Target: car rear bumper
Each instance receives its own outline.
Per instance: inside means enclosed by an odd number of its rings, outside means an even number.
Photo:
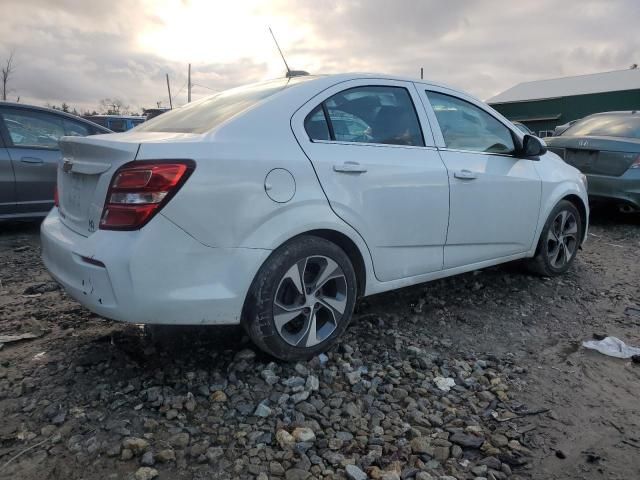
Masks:
[[[241,248],[215,248],[203,245],[160,214],[141,230],[132,232],[98,231],[86,238],[64,226],[55,207],[43,222],[41,230],[43,260],[50,273],[64,288],[68,294],[90,310],[104,317],[125,322],[149,324],[239,324],[245,298],[255,274],[269,254],[270,250]]]
[[[587,175],[588,179],[588,193],[591,198],[597,200],[613,201],[630,205],[640,210],[640,169],[630,169],[623,175],[619,177],[615,177],[598,175]]]

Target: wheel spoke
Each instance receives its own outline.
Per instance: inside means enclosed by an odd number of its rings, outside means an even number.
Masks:
[[[304,281],[304,272],[306,267],[307,259],[304,259],[291,266],[284,276],[280,283],[281,285],[287,278],[292,282],[299,294],[305,296]]]
[[[565,225],[568,215],[568,213],[564,210],[562,211],[561,211],[559,215],[560,217],[560,221],[559,230],[557,233],[561,236],[565,229]]]
[[[293,306],[287,307],[282,305],[277,302],[274,302],[274,321],[277,331],[282,334],[282,329],[290,322],[299,316],[303,313],[304,306]]]
[[[320,296],[318,299],[320,303],[324,305],[327,308],[331,310],[334,317],[334,319],[338,318],[344,313],[346,306],[347,301],[346,297],[338,298],[339,297],[334,297]]]
[[[296,345],[304,344],[305,347],[310,347],[315,345],[320,342],[317,337],[317,316],[315,310],[311,312],[309,321],[305,328],[302,329],[302,335],[301,333],[300,338],[296,343]]]
[[[325,257],[326,263],[323,268],[318,274],[316,278],[313,283],[312,290],[315,292],[319,290],[329,281],[333,279],[343,277],[342,271],[335,261],[331,259]]]

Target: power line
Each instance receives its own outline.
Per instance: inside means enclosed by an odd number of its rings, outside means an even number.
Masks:
[[[216,92],[218,92],[218,90],[207,86],[196,83],[192,83],[191,85],[193,86],[197,86]]]

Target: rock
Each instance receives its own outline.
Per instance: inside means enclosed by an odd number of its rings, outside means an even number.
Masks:
[[[560,459],[566,459],[566,454],[561,450],[556,450],[555,452],[555,456]]]
[[[170,449],[163,449],[157,453],[155,457],[156,461],[160,462],[161,463],[168,463],[176,460],[176,458],[174,450]]]
[[[272,411],[268,406],[263,403],[259,403],[256,408],[254,412],[254,415],[260,417],[265,418],[271,415]]]
[[[415,438],[411,440],[410,445],[412,453],[417,454],[425,454],[429,453],[431,445],[429,438],[424,437],[420,436]]]
[[[291,449],[295,443],[295,439],[290,433],[285,430],[279,430],[276,434],[276,440],[280,446],[284,450]]]
[[[415,477],[415,480],[434,480],[434,477],[430,474],[426,472],[418,472]]]
[[[483,438],[478,436],[465,434],[461,433],[455,433],[449,437],[449,441],[453,443],[457,444],[463,447],[474,448],[480,448],[484,442]]]
[[[293,468],[288,470],[287,470],[285,474],[285,478],[288,480],[305,480],[311,476],[310,472],[297,468]]]
[[[189,434],[185,432],[183,432],[172,435],[168,440],[169,445],[175,448],[186,448],[189,444],[190,438]]]
[[[357,383],[361,380],[361,373],[358,369],[354,371],[346,373],[347,380],[348,380],[351,385],[355,385]]]
[[[281,464],[275,461],[271,461],[269,465],[269,471],[271,475],[278,476],[283,476],[285,475],[285,471]]]
[[[220,458],[221,459],[224,455],[224,451],[222,447],[211,447],[206,450],[205,456],[207,460],[210,464],[216,464]]]
[[[496,458],[492,456],[488,456],[490,457],[486,457],[479,462],[479,464],[484,465],[485,465],[490,469],[498,471],[500,471],[501,467],[501,462]]]
[[[123,449],[121,452],[120,456],[121,460],[126,461],[132,459],[134,455],[132,451],[129,449]]]
[[[444,377],[438,376],[440,377],[435,377],[433,381],[438,389],[442,391],[447,392],[451,389],[451,387],[455,386],[455,380],[452,378],[448,377]]]
[[[150,451],[146,451],[143,455],[141,459],[141,465],[146,466],[153,466],[155,463],[155,459],[153,453]]]
[[[307,378],[305,386],[306,390],[313,391],[317,391],[319,388],[319,378],[314,375],[309,375]]]
[[[507,437],[505,435],[499,434],[495,434],[490,437],[490,441],[495,447],[502,448],[507,446],[509,441]]]
[[[345,471],[347,476],[350,480],[367,480],[368,477],[366,473],[356,466],[350,464],[345,467]]]
[[[135,480],[151,480],[158,477],[159,473],[156,469],[148,467],[140,467],[135,473]]]
[[[216,391],[215,391],[211,394],[210,399],[212,402],[221,403],[227,402],[228,398],[224,391],[220,390]]]
[[[256,354],[253,350],[249,349],[243,349],[236,353],[234,357],[234,361],[237,362],[244,360],[245,361],[250,361],[254,359],[256,355]]]
[[[128,437],[123,440],[122,444],[122,448],[126,450],[130,450],[134,455],[139,455],[145,452],[149,446],[149,442],[144,439],[136,437]]]
[[[291,433],[296,442],[314,442],[316,438],[315,433],[309,428],[300,427],[302,428],[297,428]]]

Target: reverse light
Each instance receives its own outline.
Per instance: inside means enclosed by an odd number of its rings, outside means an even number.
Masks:
[[[100,229],[107,230],[137,230],[144,226],[177,192],[196,167],[192,160],[169,160],[167,161],[135,161],[124,165],[117,170],[111,181],[100,222]]]

